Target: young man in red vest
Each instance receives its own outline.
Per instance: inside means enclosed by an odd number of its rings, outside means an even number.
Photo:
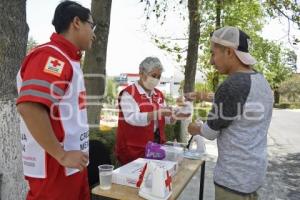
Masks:
[[[141,157],[145,157],[145,147],[148,141],[153,141],[157,143],[165,143],[165,138],[164,127],[166,123],[170,123],[176,121],[171,117],[172,113],[171,108],[165,108],[165,102],[164,97],[161,91],[155,88],[159,83],[163,69],[162,65],[158,58],[154,57],[147,57],[140,64],[139,69],[140,79],[120,92],[119,99],[119,108],[120,110],[119,115],[116,144],[116,156],[118,160],[122,165]]]
[[[50,42],[39,46],[31,51],[24,60],[17,77],[18,90],[19,94],[17,101],[17,107],[21,117],[21,134],[23,150],[22,154],[24,173],[25,177],[29,184],[30,189],[27,195],[27,200],[41,199],[45,200],[49,199],[79,200],[90,199],[86,167],[88,163],[88,131],[87,116],[85,104],[85,89],[82,72],[80,67],[81,51],[90,49],[95,36],[93,31],[94,25],[90,10],[72,1],[64,1],[57,6],[52,23],[54,25],[56,32],[52,34]]]

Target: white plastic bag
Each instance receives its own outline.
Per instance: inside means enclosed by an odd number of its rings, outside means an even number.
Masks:
[[[203,137],[199,135],[194,135],[192,139],[191,144],[189,150],[192,151],[196,151],[196,152],[201,154],[206,153],[206,149],[205,142]],[[195,122],[197,125],[202,126],[203,126],[203,121],[199,119],[198,118]]]
[[[202,154],[206,153],[206,148],[205,143],[203,137],[199,135],[194,135],[196,136],[193,136],[190,146],[189,151],[194,152],[196,152]]]
[[[175,108],[175,112],[176,116],[178,114],[191,114],[193,111],[193,103],[189,101],[185,101],[187,102],[184,102],[184,105],[179,107]]]

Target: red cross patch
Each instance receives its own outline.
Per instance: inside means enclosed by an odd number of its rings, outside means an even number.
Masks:
[[[65,63],[62,61],[53,57],[49,56],[48,60],[44,68],[44,72],[47,73],[60,77],[61,73],[62,73]]]

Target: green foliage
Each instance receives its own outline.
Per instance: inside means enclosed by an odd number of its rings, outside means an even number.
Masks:
[[[110,153],[110,157],[113,164],[117,164],[116,159],[114,153],[114,149],[116,137],[116,129],[118,128],[112,128],[111,130],[107,131],[101,131],[98,129],[90,129],[90,140],[97,140],[104,144],[107,149],[108,149]],[[180,122],[178,121],[174,124],[167,125],[165,126],[165,130],[166,140],[169,141],[174,141],[175,139],[180,142]]]
[[[215,88],[214,84],[214,80],[216,73],[216,71],[207,71],[206,74],[206,80],[205,84],[207,89],[203,89],[203,88],[196,89],[196,91],[202,91],[215,92],[214,88]],[[215,86],[218,86],[219,85],[226,79],[227,75],[222,75],[218,74],[218,85]]]
[[[195,86],[195,91],[200,92],[198,91],[211,92],[213,91],[211,85],[210,85],[207,83],[196,83]]]
[[[165,99],[166,105],[175,105],[176,101],[177,100],[173,98],[172,95],[168,94],[166,96],[165,94]]]
[[[286,96],[289,101],[296,102],[300,97],[300,77],[299,75],[295,75],[281,83],[279,87],[279,91],[281,95]]]
[[[116,159],[114,154],[114,150],[116,135],[116,128],[113,128],[109,131],[107,131],[103,132],[98,129],[90,129],[90,135],[89,133],[90,140],[97,140],[104,144],[107,149],[108,149],[110,153],[110,157],[113,164],[116,164]]]
[[[255,55],[259,62],[255,66],[256,69],[264,74],[271,86],[274,90],[278,89],[279,85],[284,81],[291,76],[295,69],[296,62],[294,54],[296,54],[290,50],[282,48],[282,47],[274,42],[269,41],[265,40],[261,40],[256,46],[257,47],[257,51]]]
[[[148,20],[153,17],[155,17],[157,21],[160,25],[163,25],[165,23],[167,16],[167,15],[170,11],[177,12],[183,19],[184,17],[184,13],[183,15],[184,9],[181,9],[187,6],[185,5],[186,1],[181,0],[177,1],[169,0],[140,0],[140,3],[144,3],[145,7],[144,8],[144,12],[147,20]]]
[[[278,103],[280,104],[275,104],[274,107],[276,108],[285,109],[290,108],[291,104],[289,103]]]
[[[174,16],[176,16],[176,19],[184,21],[188,26],[188,11],[187,0],[181,0],[177,1],[171,0],[140,0],[145,5],[144,12],[147,20],[152,19],[156,19],[156,23],[159,24],[163,28],[166,23],[167,25],[168,19],[174,19]],[[187,39],[188,32],[178,35],[174,39],[168,32],[164,32],[162,35],[158,35],[151,27],[149,29],[148,25],[151,24],[147,21],[145,25],[146,29],[152,36],[153,41],[155,42],[156,46],[165,51],[170,55],[182,66],[186,65],[185,64],[186,58],[187,45],[188,37]]]
[[[35,41],[33,37],[29,37],[28,41],[27,42],[26,53],[27,53],[37,46],[38,46],[38,44],[36,40]]]
[[[297,71],[297,54],[295,53],[296,52],[290,49],[284,49],[284,60],[286,64],[288,67],[289,68],[293,70],[291,71],[295,71],[293,72]]]
[[[263,5],[266,11],[266,12],[269,16],[274,18],[279,17],[283,17],[288,19],[288,20],[297,24],[300,29],[300,3],[299,1],[285,0],[284,1],[280,0],[266,0]]]
[[[208,87],[210,88],[214,88],[215,78],[216,74],[214,69],[210,64],[210,46],[209,35],[215,28],[218,23],[222,26],[235,26],[245,31],[251,37],[252,45],[250,47],[250,53],[256,57],[258,62],[255,66],[255,68],[266,76],[273,89],[277,89],[281,82],[287,79],[294,70],[296,57],[295,52],[282,48],[282,44],[277,44],[264,39],[259,35],[264,25],[266,16],[276,17],[284,15],[277,10],[286,11],[292,19],[296,20],[299,16],[300,9],[298,4],[291,1],[267,0],[262,4],[257,0],[251,0],[247,1],[239,0],[223,0],[219,6],[221,12],[220,21],[216,22],[217,1],[201,1],[201,10],[200,15],[201,19],[200,36],[200,53],[198,65],[199,70],[206,75]],[[155,42],[160,48],[166,50],[167,52],[175,55],[175,60],[184,66],[186,45],[179,45],[181,41],[174,40],[175,42],[169,39],[159,39],[156,36]],[[165,1],[160,8],[175,4],[169,1]],[[151,2],[155,4],[163,3],[160,1]],[[182,9],[178,12],[182,13]]]
[[[110,103],[110,104],[114,105],[114,102],[117,98],[117,84],[115,80],[111,78],[107,78],[106,81],[106,85],[105,94],[106,94],[104,99],[106,103]]]
[[[264,14],[259,2],[260,1],[254,0],[247,1],[239,0],[224,0],[220,5],[221,12],[220,21],[219,23],[221,27],[226,26],[235,26],[245,31],[252,39],[252,43],[256,43],[253,41],[257,38],[261,38],[257,33],[262,30],[264,19]],[[201,15],[203,23],[201,25],[200,49],[202,50],[202,54],[199,57],[199,70],[204,73],[207,77],[207,81],[209,85],[213,88],[214,79],[216,75],[215,70],[210,64],[210,33],[214,31],[216,27],[216,1],[203,1],[203,5]],[[251,52],[255,51],[255,49],[250,49]],[[221,83],[224,78],[225,77],[221,77]]]
[[[178,121],[174,124],[167,124],[165,127],[165,129],[166,141],[174,141],[175,139],[179,142],[181,141],[180,138],[180,121]]]
[[[204,106],[201,104],[196,104],[194,107],[193,116],[193,120],[195,120],[199,118],[204,121],[208,120],[207,119],[208,114],[211,109],[211,108],[210,104],[209,106]]]
[[[295,102],[293,103],[287,102],[283,103],[276,104],[275,103],[274,108],[285,109],[300,109],[300,102]]]
[[[263,39],[259,34],[263,26],[265,14],[263,9],[259,2],[254,0],[250,1],[230,0],[226,0],[221,6],[223,13],[221,17],[221,26],[229,25],[238,27],[246,32],[251,37],[252,45],[250,47],[250,51],[252,55],[257,58],[258,62],[255,66],[256,69],[264,74],[269,82],[272,88],[277,89],[280,83],[287,79],[295,69],[296,63],[296,56],[294,52],[290,50],[280,47],[283,45]],[[210,51],[209,53],[210,43],[207,39],[211,31],[215,28],[211,25],[206,27],[202,33],[201,42],[204,41],[202,44],[203,53],[200,57],[200,70],[206,74],[208,84],[212,86],[214,77],[214,69],[209,65]]]
[[[290,108],[293,109],[300,109],[300,102],[294,102],[293,104],[292,102]]]

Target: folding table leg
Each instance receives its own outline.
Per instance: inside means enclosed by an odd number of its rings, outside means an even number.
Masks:
[[[199,200],[203,200],[204,187],[205,173],[205,159],[201,165],[201,169],[200,182],[200,187],[199,196]]]

